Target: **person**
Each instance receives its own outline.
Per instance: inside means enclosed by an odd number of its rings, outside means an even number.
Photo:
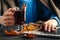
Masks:
[[[54,31],[56,30],[56,26],[58,26],[60,24],[59,16],[60,15],[56,9],[57,9],[56,5],[54,3],[56,3],[56,2],[53,2],[57,0],[49,0],[49,1],[46,0],[45,2],[44,0],[19,0],[18,2],[19,2],[20,5],[20,9],[22,4],[26,4],[27,6],[26,6],[27,8],[26,8],[26,23],[29,23],[29,22],[34,22],[34,23],[40,20],[44,21],[44,29],[45,31],[51,32],[51,30]],[[5,25],[5,26],[10,26],[15,24],[14,13],[15,12],[14,8],[9,8],[3,15],[1,18],[0,24]],[[47,5],[47,3],[50,4],[50,5]],[[52,5],[52,6],[51,5]],[[51,6],[51,7],[50,6]]]

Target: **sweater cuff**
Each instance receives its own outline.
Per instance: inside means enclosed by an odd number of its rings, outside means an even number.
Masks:
[[[60,24],[60,19],[57,17],[52,17],[49,19],[55,19],[57,21],[58,25],[56,26],[59,26]]]

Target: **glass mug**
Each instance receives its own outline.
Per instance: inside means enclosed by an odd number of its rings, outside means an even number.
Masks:
[[[15,7],[15,14],[14,12],[15,24],[17,24],[22,25],[24,21],[24,10],[20,10],[19,7]]]
[[[21,11],[19,7],[15,7],[15,11],[14,15],[15,19],[15,24],[19,25],[18,26],[18,30],[20,25],[20,29],[23,29],[23,24],[24,24],[26,20],[25,14],[26,8],[25,10],[26,6],[27,5],[23,4],[22,7]]]

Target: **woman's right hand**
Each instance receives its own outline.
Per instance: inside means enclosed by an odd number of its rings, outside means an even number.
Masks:
[[[3,15],[1,19],[1,24],[5,26],[11,26],[15,24],[14,14],[15,10],[14,8],[9,8]]]

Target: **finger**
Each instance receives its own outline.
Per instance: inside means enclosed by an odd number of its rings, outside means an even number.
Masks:
[[[56,32],[57,28],[54,28],[53,32]]]
[[[13,25],[15,24],[5,24],[3,25],[8,27]]]
[[[9,21],[3,21],[3,25],[6,26],[10,26],[15,24],[15,21],[13,20]]]
[[[48,32],[51,32],[51,24],[48,24]]]
[[[14,13],[15,11],[15,9],[14,8],[10,8],[6,11],[9,12],[10,12]]]
[[[55,32],[56,31],[56,27],[54,26],[52,26],[52,31]]]
[[[2,22],[3,25],[7,24],[11,24],[15,22],[15,19],[12,17],[8,18],[10,17],[3,17]]]
[[[3,22],[6,24],[12,24],[16,22],[13,20],[8,21],[10,20],[6,21]]]
[[[44,30],[47,31],[47,23],[45,21],[44,26]]]
[[[10,12],[6,12],[3,16],[14,16],[14,13]]]
[[[5,18],[8,20],[15,20],[13,16],[9,16]]]
[[[15,24],[13,23],[9,24],[5,25],[7,26],[11,26]]]
[[[8,16],[10,17],[3,17],[3,21],[6,21],[15,20],[13,16]]]

